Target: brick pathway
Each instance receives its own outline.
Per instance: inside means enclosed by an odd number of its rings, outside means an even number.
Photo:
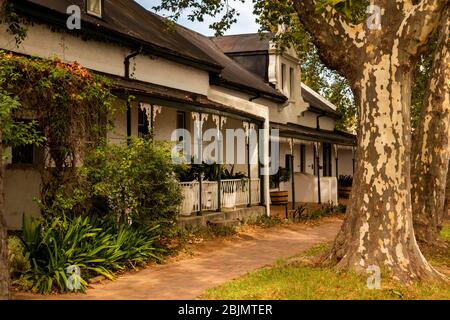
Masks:
[[[128,273],[120,277],[116,281],[103,284],[95,284],[85,295],[79,294],[51,296],[44,297],[26,294],[17,294],[14,299],[90,299],[94,300],[113,299],[128,299],[133,300],[152,299],[195,299],[207,289],[216,286],[254,270],[271,264],[279,258],[289,257],[320,243],[333,240],[341,225],[341,220],[331,219],[317,226],[309,227],[302,225],[293,225],[268,229],[256,233],[242,234],[239,240],[227,241],[210,246],[206,242],[203,249],[196,253],[193,257],[188,257],[162,265],[152,266],[144,270],[132,273]]]

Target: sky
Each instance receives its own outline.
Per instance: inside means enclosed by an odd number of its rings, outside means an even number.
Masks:
[[[241,3],[239,0],[231,4],[240,14],[237,22],[231,28],[231,29],[225,32],[226,35],[248,33],[254,33],[258,32],[258,25],[255,20],[255,16],[253,14],[253,5],[252,0],[245,0],[245,3]],[[180,24],[190,29],[194,30],[207,36],[211,36],[214,35],[214,30],[209,29],[209,25],[215,20],[211,19],[205,19],[205,21],[201,23],[199,22],[192,22],[187,19],[185,14],[178,22]],[[152,7],[160,4],[160,0],[134,0],[149,10],[153,11]],[[161,12],[157,14],[164,15]]]

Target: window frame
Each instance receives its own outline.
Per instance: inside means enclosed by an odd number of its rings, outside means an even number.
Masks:
[[[281,89],[284,94],[286,91],[286,65],[285,63],[281,63]]]
[[[187,115],[185,111],[183,111],[177,110],[176,117],[176,129],[182,129],[187,130]],[[181,127],[180,128],[179,118],[181,115],[183,119],[182,122],[183,122]],[[185,141],[187,137],[183,136],[179,138],[179,141]]]

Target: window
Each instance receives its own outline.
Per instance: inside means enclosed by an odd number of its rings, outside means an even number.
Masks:
[[[177,129],[186,129],[186,113],[182,111],[177,111]]]
[[[32,165],[35,163],[34,146],[32,145],[21,145],[23,146],[13,147],[12,150],[12,164],[21,164]]]
[[[182,111],[177,111],[177,129],[186,129],[186,113]],[[180,137],[179,140],[180,141],[184,141],[185,139],[184,137]]]
[[[290,98],[294,98],[295,88],[295,73],[294,68],[290,68],[290,75],[289,73],[290,81]]]
[[[289,154],[286,154],[285,157],[285,165],[286,171],[287,169],[290,173],[292,169],[291,167],[292,159],[293,156]]]
[[[282,64],[281,69],[281,88],[283,92],[285,91],[286,87],[286,65],[284,64]]]
[[[149,123],[146,112],[144,111],[140,108],[138,108],[138,135],[141,139],[142,138],[149,135]]]
[[[96,16],[101,18],[102,16],[103,4],[103,0],[86,0],[86,10],[88,14]]]
[[[302,144],[300,146],[300,171],[301,173],[305,173],[306,171],[306,145]]]

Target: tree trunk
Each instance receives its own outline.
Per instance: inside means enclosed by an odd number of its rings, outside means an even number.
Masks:
[[[445,200],[444,209],[442,215],[442,220],[444,221],[449,218],[450,200],[450,170],[448,170],[446,183]],[[450,162],[449,164],[448,163],[450,169]]]
[[[384,270],[388,270],[393,279],[408,283],[416,279],[435,278],[441,277],[428,263],[421,253],[415,239],[412,223],[412,211],[410,191],[410,147],[411,143],[410,108],[412,70],[408,60],[399,49],[398,42],[392,41],[392,47],[378,48],[379,52],[374,52],[371,59],[363,63],[359,73],[362,77],[351,84],[356,98],[359,114],[359,121],[356,170],[352,195],[353,200],[348,215],[336,239],[329,259],[340,269],[353,270],[364,274],[369,266],[377,266]]]
[[[2,134],[0,129],[0,300],[5,300],[9,299],[9,273],[8,260],[7,231],[6,224],[4,218],[4,195],[3,184],[4,174],[3,157]]]
[[[450,17],[448,9],[442,20],[439,38],[429,82],[421,113],[421,121],[415,135],[415,142],[412,149],[412,165],[411,180],[412,186],[411,190],[414,228],[417,239],[431,245],[440,244],[440,233],[442,226],[442,217],[444,211],[446,184],[449,162],[450,95]]]

